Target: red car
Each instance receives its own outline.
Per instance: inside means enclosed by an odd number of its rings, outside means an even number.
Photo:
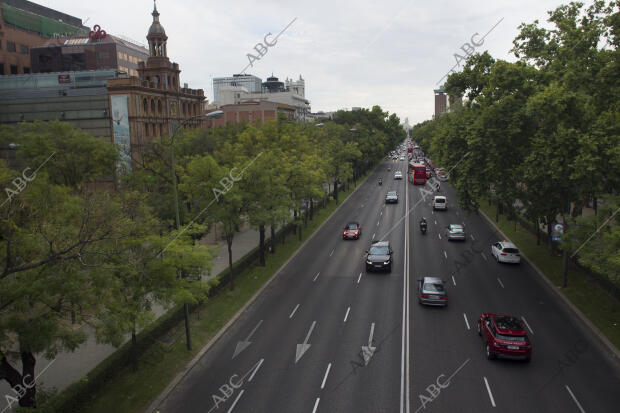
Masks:
[[[350,222],[344,227],[343,232],[343,239],[357,239],[361,236],[361,232],[362,228],[358,222]]]
[[[526,362],[530,362],[532,352],[531,343],[522,322],[515,317],[503,314],[485,313],[478,318],[478,334],[482,337],[487,358],[492,359],[497,357],[501,357],[526,360]]]

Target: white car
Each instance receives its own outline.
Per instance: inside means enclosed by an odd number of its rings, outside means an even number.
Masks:
[[[403,155],[400,156],[400,161],[404,161],[405,159]]]
[[[447,210],[447,198],[444,196],[435,196],[433,200],[433,210]]]
[[[502,262],[509,263],[513,263],[517,264],[520,263],[520,252],[516,245],[510,242],[503,240],[505,241],[497,242],[491,245],[491,253],[495,258],[498,263]]]
[[[396,171],[394,175],[394,179],[402,179],[402,172],[400,171]]]

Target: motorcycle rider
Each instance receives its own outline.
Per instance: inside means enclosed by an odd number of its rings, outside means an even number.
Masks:
[[[427,222],[425,218],[423,217],[422,217],[419,224],[422,232],[425,232],[427,228]]]
[[[382,178],[379,178],[378,180],[378,184],[381,185],[382,185]]]

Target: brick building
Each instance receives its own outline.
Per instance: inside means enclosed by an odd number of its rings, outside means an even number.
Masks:
[[[224,126],[229,123],[249,122],[251,123],[257,120],[265,121],[277,119],[279,113],[287,117],[293,119],[295,116],[296,107],[282,103],[267,101],[262,101],[250,101],[237,104],[223,105],[217,108],[210,109],[205,112],[208,113],[218,110],[224,112],[220,117],[207,120],[207,127],[211,127]]]

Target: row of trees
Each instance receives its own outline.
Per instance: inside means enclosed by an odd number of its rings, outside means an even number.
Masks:
[[[617,219],[607,220],[620,206],[620,68],[617,49],[620,26],[619,2],[595,1],[585,9],[583,3],[569,3],[550,12],[548,21],[554,28],[547,29],[537,22],[521,25],[512,50],[517,60],[513,62],[493,59],[488,53],[470,55],[463,71],[449,76],[445,88],[451,99],[452,111],[433,120],[416,125],[412,132],[413,138],[445,166],[459,165],[449,175],[457,190],[461,207],[476,208],[481,200],[489,197],[497,202],[499,215],[505,208],[510,215],[522,214],[538,228],[541,222],[550,224],[560,217],[569,227],[568,241],[562,245],[566,251],[579,251],[580,261],[618,283],[620,271],[620,230]],[[588,205],[604,205],[593,218],[580,217],[582,209]]]
[[[35,407],[36,387],[34,369],[38,353],[52,359],[59,351],[74,350],[87,339],[81,325],[91,325],[99,341],[119,345],[129,336],[135,344],[137,332],[153,321],[153,305],[193,304],[206,299],[211,283],[195,281],[210,269],[212,252],[198,241],[215,225],[220,225],[227,242],[231,272],[230,285],[233,289],[232,250],[235,231],[245,219],[261,232],[261,264],[265,262],[265,231],[270,226],[272,241],[275,228],[301,217],[312,219],[313,207],[335,183],[358,177],[405,137],[397,118],[376,107],[354,113],[339,112],[333,120],[320,125],[295,123],[285,118],[257,125],[241,124],[206,130],[182,130],[173,141],[167,135],[145,147],[139,159],[134,159],[132,170],[121,177],[115,187],[100,189],[113,176],[120,157],[118,148],[63,122],[38,122],[0,127],[0,144],[11,157],[11,162],[0,161],[0,183],[4,196],[0,216],[0,376],[11,385],[21,406]],[[173,172],[178,183],[180,227],[175,228],[175,198]],[[16,365],[21,359],[21,372]]]

